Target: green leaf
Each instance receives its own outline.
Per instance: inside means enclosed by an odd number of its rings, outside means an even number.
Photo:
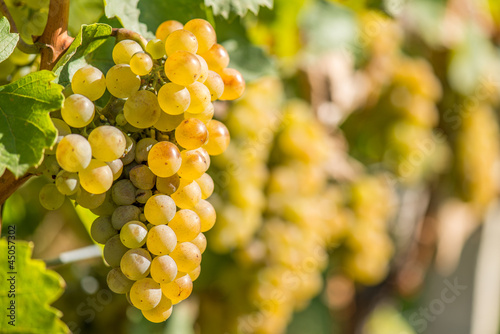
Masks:
[[[57,135],[56,129],[50,119],[49,112],[59,109],[63,103],[62,87],[54,82],[55,74],[49,71],[39,71],[28,75],[12,83],[0,87],[0,176],[7,168],[17,177],[22,176],[30,167],[38,165],[42,160],[44,149],[51,147],[54,143]]]
[[[229,67],[237,69],[242,74],[246,81],[252,81],[264,76],[277,74],[275,64],[264,51],[263,49],[241,40],[229,40],[222,43],[227,50],[230,56],[230,62]]]
[[[138,7],[139,0],[105,0],[105,13],[108,18],[116,17],[122,24],[124,28],[140,33],[143,37],[148,38],[154,38],[154,34],[148,31],[148,27],[139,19],[141,11]]]
[[[8,20],[5,16],[0,19],[0,62],[2,62],[10,56],[14,50],[16,46],[19,39],[19,34],[15,33],[10,33],[10,25]]]
[[[56,82],[64,86],[69,84],[74,73],[80,68],[88,64],[86,57],[91,57],[91,53],[104,43],[111,34],[112,30],[110,25],[99,23],[89,25],[82,25],[80,32],[75,39],[66,52],[57,63],[54,68],[54,71],[58,77]]]
[[[214,15],[220,15],[227,19],[232,12],[242,17],[246,15],[249,10],[255,14],[259,12],[260,7],[263,6],[269,8],[273,8],[273,0],[204,0],[205,5],[212,8]]]
[[[33,244],[25,241],[16,240],[8,243],[6,239],[0,239],[0,253],[5,255],[5,260],[0,263],[0,305],[2,305],[0,313],[0,333],[9,333],[37,334],[46,333],[56,334],[63,333],[69,333],[69,329],[60,319],[62,312],[50,306],[64,291],[65,283],[61,276],[52,270],[47,270],[44,262],[31,259]],[[15,327],[9,324],[11,311],[7,308],[15,301]],[[15,262],[7,262],[7,254],[15,256]],[[15,297],[8,295],[13,291],[11,283],[15,283]],[[11,277],[15,279],[10,281]]]

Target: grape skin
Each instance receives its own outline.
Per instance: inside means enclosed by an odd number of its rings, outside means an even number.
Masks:
[[[208,133],[207,126],[201,121],[195,118],[189,118],[182,121],[176,129],[175,133],[175,137],[179,145],[186,149],[191,150],[196,149],[200,147],[207,141],[208,137]]]
[[[164,70],[166,75],[168,79],[177,84],[183,86],[187,86],[193,84],[200,77],[202,68],[200,63],[198,59],[194,54],[187,51],[175,51],[172,55],[168,57],[166,61]]]
[[[87,167],[91,161],[92,155],[91,147],[87,140],[83,136],[76,134],[70,134],[63,138],[58,145],[56,152],[56,159],[60,166],[65,170],[69,172],[77,172]]]
[[[86,126],[91,123],[94,117],[95,113],[95,107],[91,100],[84,96],[79,94],[73,94],[66,98],[61,109],[61,114],[64,121],[69,125],[75,128],[81,128]]]
[[[40,203],[45,209],[50,210],[55,210],[59,208],[64,204],[65,196],[59,192],[54,184],[50,183],[45,185],[42,188],[39,193],[39,199]]]
[[[104,125],[96,128],[90,133],[88,140],[92,148],[93,156],[97,159],[105,162],[109,162],[117,159],[123,156],[126,148],[126,139],[123,133],[118,129],[116,127]]]
[[[72,89],[75,94],[80,94],[86,96],[89,100],[94,101],[102,97],[106,89],[106,82],[104,74],[98,69],[90,65],[88,65],[83,67],[76,71],[71,80],[71,85]]]
[[[160,177],[168,177],[174,175],[178,170],[182,162],[179,150],[175,145],[169,142],[164,141],[156,144],[152,147],[148,155],[148,161],[149,167],[154,174]]]

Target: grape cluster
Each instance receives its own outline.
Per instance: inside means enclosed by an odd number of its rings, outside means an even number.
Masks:
[[[229,132],[224,124],[212,118],[214,113],[213,100],[231,100],[240,97],[246,85],[240,73],[227,67],[229,60],[228,52],[217,43],[214,29],[207,21],[195,18],[184,25],[176,21],[167,21],[160,25],[156,33],[157,38],[148,42],[144,50],[139,42],[128,39],[120,40],[114,47],[112,55],[115,65],[108,70],[106,76],[98,69],[92,66],[82,67],[74,73],[71,83],[71,92],[65,100],[59,117],[52,118],[58,132],[57,145],[48,152],[41,170],[55,181],[42,187],[39,198],[42,205],[48,209],[56,209],[62,205],[66,195],[99,216],[91,225],[91,235],[96,242],[104,244],[103,257],[111,268],[107,278],[109,289],[120,294],[126,294],[131,304],[142,311],[143,315],[152,322],[162,322],[170,316],[173,305],[190,296],[194,282],[200,274],[202,254],[206,247],[205,233],[215,225],[216,214],[212,205],[206,200],[213,192],[214,182],[206,172],[210,165],[210,155],[219,155],[225,151],[230,141]],[[112,96],[103,109],[96,108],[95,101],[101,98],[107,89]]]

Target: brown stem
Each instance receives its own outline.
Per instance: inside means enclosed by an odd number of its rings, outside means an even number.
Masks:
[[[30,178],[34,175],[28,173],[21,177],[17,179],[15,177],[9,170],[6,170],[0,178],[0,206],[5,202],[8,197],[13,194],[15,190],[16,190]]]
[[[40,69],[46,69],[51,70],[61,56],[67,49],[73,41],[73,38],[69,36],[67,32],[69,13],[69,0],[50,0],[49,13],[47,23],[44,32],[37,40],[37,42],[48,45],[48,48],[41,49],[41,60]]]

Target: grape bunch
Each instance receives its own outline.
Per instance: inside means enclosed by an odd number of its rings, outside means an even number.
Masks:
[[[91,236],[97,243],[104,244],[103,255],[106,262],[111,268],[107,280],[109,288],[116,293],[125,294],[132,305],[141,310],[145,318],[153,322],[162,322],[169,318],[173,306],[191,295],[193,283],[199,276],[201,259],[207,243],[204,233],[214,226],[217,214],[207,199],[214,191],[214,182],[206,172],[210,165],[210,156],[222,154],[230,143],[229,131],[224,124],[213,119],[215,99],[232,100],[241,96],[246,84],[238,71],[228,68],[229,56],[224,47],[217,43],[214,29],[206,20],[194,19],[184,24],[171,20],[160,25],[156,33],[157,38],[146,43],[141,40],[122,39],[114,46],[112,57],[115,64],[105,75],[98,69],[89,65],[81,68],[75,72],[60,114],[52,118],[58,133],[57,143],[46,155],[41,171],[55,181],[44,186],[39,195],[41,204],[48,209],[56,209],[62,205],[66,196],[99,216],[91,225]],[[104,108],[96,108],[95,101],[103,97],[106,90],[112,95]]]

